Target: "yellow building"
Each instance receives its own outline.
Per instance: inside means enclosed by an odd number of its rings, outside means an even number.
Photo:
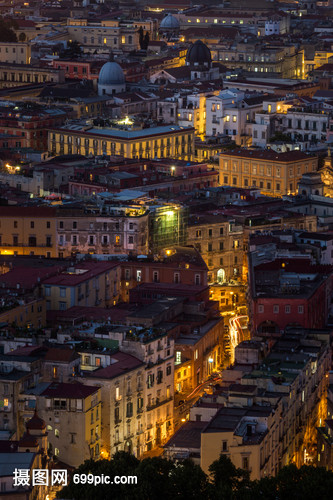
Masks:
[[[109,155],[119,155],[129,158],[172,158],[188,160],[192,160],[194,153],[194,127],[182,127],[175,125],[155,127],[137,130],[122,130],[119,128],[102,128],[83,125],[69,125],[61,128],[49,130],[49,150],[53,155],[74,154],[81,154],[87,156],[92,153],[95,156],[104,154]]]
[[[0,323],[7,323],[10,325],[13,323],[20,327],[36,328],[40,328],[46,326],[46,306],[45,299],[41,298],[32,298],[26,300],[25,304],[19,304],[15,307],[8,309],[8,311],[6,307],[0,307]]]
[[[224,215],[215,213],[214,215],[208,214],[197,214],[190,217],[188,227],[187,244],[192,245],[197,248],[208,267],[208,279],[209,283],[225,283],[232,279],[242,277],[243,255],[243,226],[234,224],[234,221],[230,221]]]
[[[44,419],[47,424],[49,451],[60,460],[73,467],[77,467],[86,460],[91,458],[98,459],[100,455],[101,435],[101,391],[98,387],[73,383],[51,383],[38,399],[37,403],[39,415]]]
[[[79,306],[92,307],[97,306],[104,307],[115,304],[118,300],[119,296],[119,285],[120,269],[118,263],[102,261],[104,262],[84,262],[76,267],[69,268],[56,276],[51,277],[43,281],[43,290],[46,301],[47,310],[66,310],[74,306]]]
[[[279,153],[269,150],[259,151],[243,149],[223,153],[221,153],[219,165],[220,185],[228,185],[239,188],[259,188],[263,194],[270,196],[280,196],[297,193],[297,185],[299,181],[304,173],[317,171],[318,165],[318,158],[299,151],[292,151],[283,153]]]
[[[50,82],[59,83],[64,83],[65,79],[65,75],[63,70],[49,67],[43,68],[35,67],[25,63],[10,63],[4,62],[0,64],[0,88],[8,88],[33,84]],[[15,100],[17,100],[16,93],[15,95]],[[40,89],[37,90],[40,94]]]
[[[52,207],[26,207],[4,206],[0,208],[0,253],[3,255],[42,255],[49,258],[58,256],[56,236],[56,209]]]

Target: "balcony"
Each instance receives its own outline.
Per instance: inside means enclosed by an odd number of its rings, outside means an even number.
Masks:
[[[158,398],[156,398],[156,400],[154,404],[147,405],[146,410],[149,411],[150,411],[163,405],[173,400],[173,397],[170,397],[162,400]]]

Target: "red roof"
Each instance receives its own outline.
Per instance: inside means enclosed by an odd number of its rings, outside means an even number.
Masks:
[[[56,207],[34,207],[12,206],[0,206],[0,216],[9,217],[35,217],[50,218],[56,216]]]
[[[80,269],[86,271],[81,274],[71,274],[70,272],[66,271],[58,275],[45,280],[43,283],[48,285],[69,286],[75,286],[92,278],[108,271],[115,267],[119,266],[119,262],[85,262],[76,266],[76,270]]]
[[[41,395],[46,397],[55,398],[84,399],[98,391],[99,387],[85,385],[78,383],[51,383],[48,387]]]
[[[89,373],[89,377],[104,378],[109,379],[117,377],[121,375],[137,368],[144,364],[143,362],[137,358],[131,355],[121,352],[112,355],[112,360],[117,360],[107,367],[99,369],[93,372]]]
[[[60,362],[69,362],[76,359],[80,357],[73,349],[67,348],[50,348],[46,354],[44,359],[45,361]]]
[[[57,265],[57,266],[44,267],[40,268],[30,267],[16,267],[8,272],[0,276],[0,285],[4,288],[17,288],[18,283],[22,289],[26,289],[24,288],[30,289],[34,288],[38,283],[51,276],[63,270],[64,266]]]

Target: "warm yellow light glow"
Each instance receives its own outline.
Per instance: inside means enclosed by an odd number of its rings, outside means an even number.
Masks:
[[[166,254],[169,255],[171,254],[171,250],[167,249],[169,250],[166,250]]]
[[[182,417],[181,422],[186,422],[186,420],[187,419],[183,418]]]
[[[0,253],[0,254],[5,255],[14,255],[14,252],[11,250],[2,250],[1,248]]]
[[[166,211],[166,215],[169,216],[173,216],[174,215],[174,211],[170,210],[171,211]]]

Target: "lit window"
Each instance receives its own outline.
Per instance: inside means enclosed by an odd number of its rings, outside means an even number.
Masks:
[[[107,42],[107,39],[105,37],[104,39],[104,44],[108,43]]]
[[[176,363],[181,363],[181,351],[176,351]]]
[[[237,116],[235,115],[233,115],[233,122],[236,122],[237,120]]]
[[[123,44],[127,43],[126,42],[125,36],[122,36],[121,39],[121,43]]]
[[[226,115],[226,121],[229,122],[230,120],[230,115]]]

